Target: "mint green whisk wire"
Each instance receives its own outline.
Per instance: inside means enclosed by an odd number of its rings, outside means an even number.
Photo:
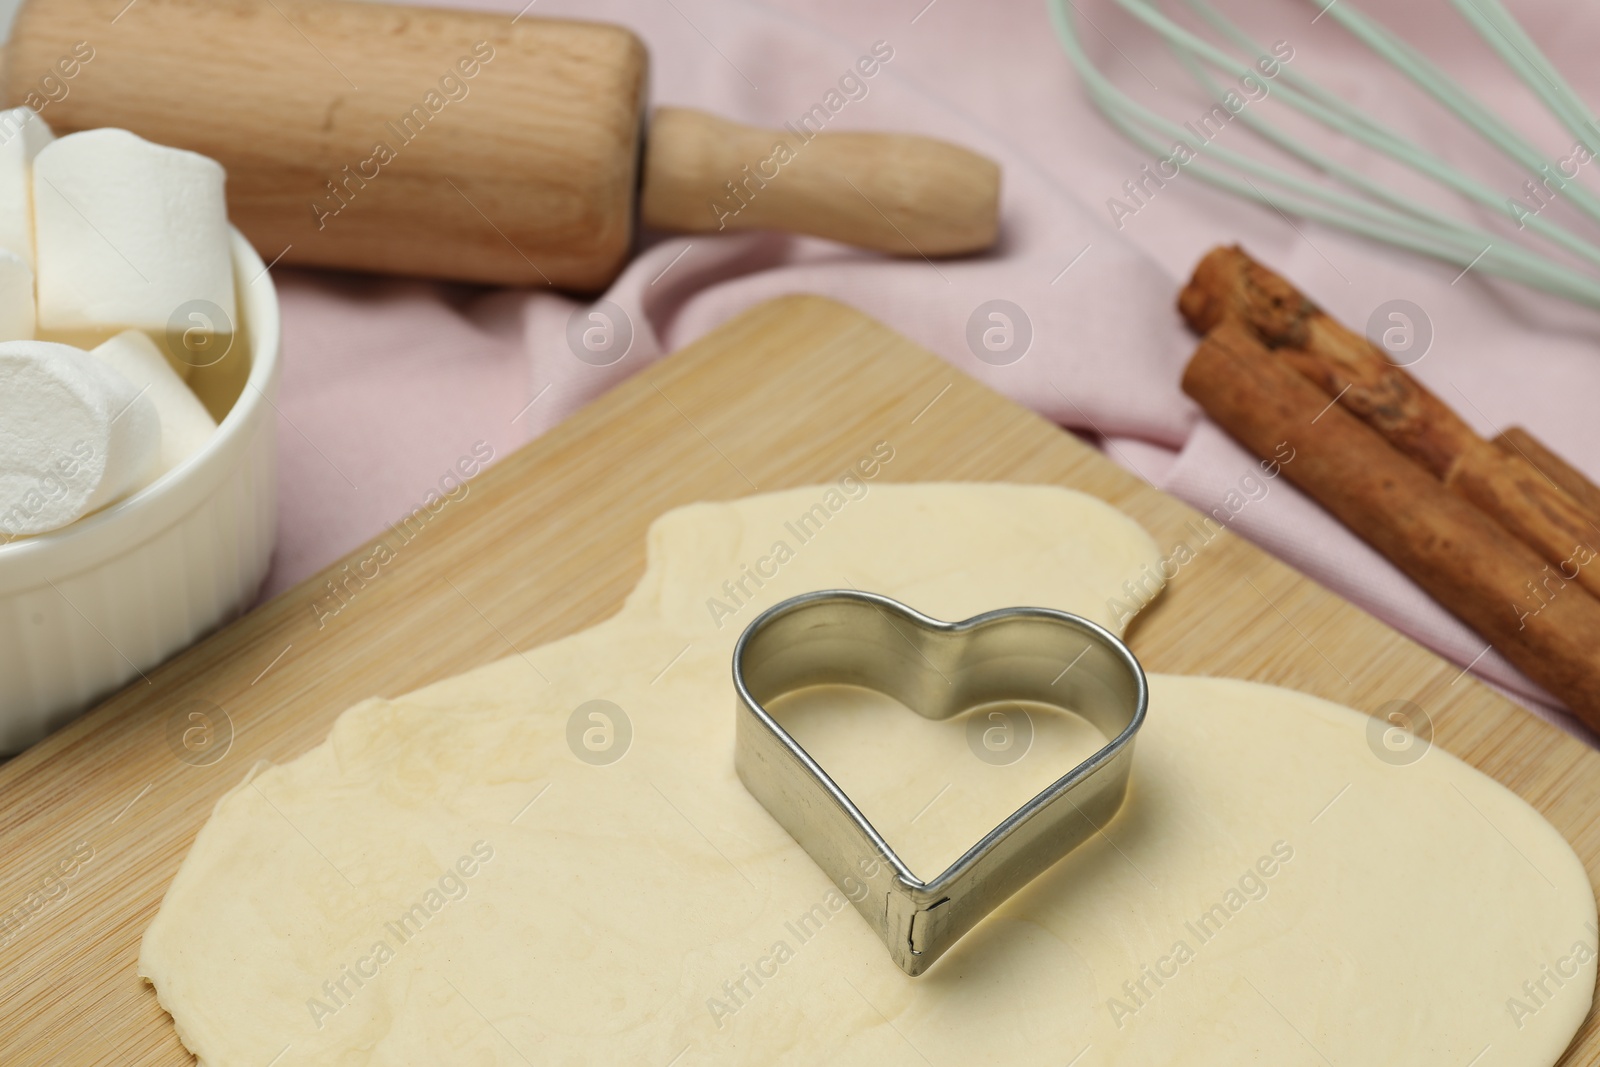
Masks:
[[[1246,110],[1235,116],[1267,140],[1326,174],[1436,229],[1430,232],[1434,236],[1445,234],[1464,251],[1471,249],[1481,251],[1493,244],[1492,235],[1452,219],[1363,175],[1357,170],[1339,163],[1286,134],[1254,113]],[[1223,90],[1189,53],[1174,47],[1178,58],[1190,73],[1215,96],[1221,97]],[[1512,250],[1504,249],[1502,255],[1516,260],[1529,269],[1539,269],[1536,263],[1530,266],[1525,257],[1520,257]],[[1600,262],[1600,251],[1591,250],[1595,255],[1596,262]],[[1389,221],[1381,214],[1376,216],[1377,221]],[[1356,201],[1355,206],[1365,209],[1366,205]]]
[[[1533,230],[1536,234],[1593,263],[1600,264],[1600,249],[1545,219],[1531,213],[1517,214],[1507,199],[1474,178],[1457,171],[1425,150],[1409,145],[1402,136],[1346,104],[1308,78],[1285,68],[1279,74],[1289,85],[1325,104],[1359,127],[1364,125],[1372,137],[1353,132],[1349,135],[1497,213]],[[1269,139],[1328,173],[1381,199],[1395,199],[1396,195],[1350,168],[1342,167],[1298,143],[1293,147],[1283,143],[1288,138],[1254,113],[1240,113],[1243,121]],[[1209,23],[1256,56],[1266,51],[1203,0],[1189,0],[1189,5]],[[1407,199],[1407,209],[1438,224],[1472,236],[1479,250],[1498,240],[1491,233],[1461,223]]]
[[[1261,202],[1286,215],[1294,214],[1467,268],[1472,267],[1591,306],[1600,306],[1600,281],[1520,245],[1511,238],[1475,228],[1389,189],[1284,133],[1247,108],[1232,114],[1268,141],[1370,200],[1327,188],[1216,144],[1204,144],[1197,152],[1240,173],[1227,173],[1197,159],[1181,166],[1182,171],[1240,197]],[[1530,212],[1518,214],[1509,200],[1419,149],[1300,74],[1281,66],[1271,93],[1326,126],[1367,145],[1593,263],[1600,264],[1600,249]],[[1092,100],[1112,124],[1158,160],[1168,154],[1158,135],[1187,144],[1186,131],[1131,99],[1097,69],[1083,50],[1067,0],[1048,0],[1048,10],[1062,47],[1083,78]],[[1510,16],[1492,0],[1452,0],[1458,7],[1470,5],[1483,22],[1479,30],[1498,52],[1517,55],[1519,75],[1541,77],[1541,98],[1565,122],[1597,136],[1586,109],[1526,36],[1506,26]],[[1145,0],[1116,0],[1125,10],[1160,34],[1207,90],[1221,96],[1202,64],[1238,78],[1250,73],[1267,85],[1258,71],[1175,23]],[[1536,173],[1548,163],[1430,64],[1415,80],[1501,150]],[[1347,11],[1344,17],[1362,28],[1361,39],[1383,54],[1409,62],[1413,54],[1374,23]],[[1188,0],[1199,15],[1232,42],[1259,57],[1267,53],[1202,0]],[[1256,181],[1276,189],[1271,196]]]
[[[1533,173],[1547,174],[1551,165],[1542,155],[1474,97],[1461,88],[1429,59],[1372,19],[1343,1],[1326,9],[1329,15],[1470,126],[1492,144]],[[1568,195],[1572,203],[1596,220],[1600,222],[1600,200],[1583,188],[1574,186]]]
[[[1580,141],[1592,150],[1595,146],[1596,132],[1594,115],[1518,22],[1497,0],[1451,0],[1452,4],[1507,64],[1517,71],[1528,85]]]
[[[1347,105],[1306,78],[1293,74],[1285,80],[1310,92],[1286,92],[1284,100],[1337,131],[1373,147],[1401,163],[1497,212],[1534,229],[1537,233],[1585,259],[1600,265],[1600,250],[1532,213],[1517,214],[1507,199],[1408,142],[1397,133]],[[1116,0],[1122,7],[1156,29],[1173,46],[1192,50],[1196,55],[1237,75],[1250,69],[1169,20],[1144,0]],[[1452,101],[1465,108],[1457,98],[1466,96],[1439,74],[1430,84],[1439,94],[1452,95]],[[1215,23],[1230,25],[1212,8],[1201,11]],[[1477,251],[1488,249],[1494,243],[1490,235],[1478,230],[1483,239]],[[1529,148],[1523,158],[1541,163]],[[1485,110],[1474,101],[1475,112]],[[1256,117],[1252,115],[1245,120],[1248,126]],[[1370,23],[1362,23],[1375,36]],[[1195,2],[1197,10],[1205,6]],[[1257,48],[1256,55],[1266,54]]]
[[[1208,151],[1222,160],[1252,172],[1270,183],[1288,186],[1297,194],[1309,196],[1320,203],[1308,207],[1295,196],[1271,198],[1250,181],[1248,191],[1239,183],[1204,166],[1187,165],[1201,178],[1238,194],[1265,202],[1281,211],[1280,203],[1287,202],[1300,213],[1372,236],[1387,236],[1391,241],[1430,254],[1441,254],[1458,261],[1464,251],[1459,241],[1449,242],[1454,248],[1441,248],[1441,234],[1436,230],[1419,232],[1411,220],[1379,213],[1375,218],[1370,206],[1335,194],[1268,168],[1213,144]],[[1159,151],[1159,147],[1127,123],[1127,114],[1160,127],[1170,136],[1183,137],[1178,129],[1134,103],[1091,68],[1085,72],[1097,101],[1118,126],[1135,137],[1148,150]],[[1237,74],[1249,69],[1202,44],[1201,56]],[[1068,52],[1087,63],[1070,24],[1060,19],[1057,26],[1067,31]],[[1181,44],[1197,43],[1175,26],[1168,40]],[[1544,282],[1566,290],[1572,288],[1569,280],[1558,273]],[[1330,213],[1323,208],[1329,205],[1336,210],[1354,211],[1362,220]],[[1486,242],[1467,254],[1482,257],[1489,246]],[[1393,230],[1405,231],[1402,237]],[[1058,7],[1055,14],[1065,15]]]

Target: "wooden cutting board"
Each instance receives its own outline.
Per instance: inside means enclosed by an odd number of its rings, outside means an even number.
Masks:
[[[1118,468],[1066,433],[987,389],[874,320],[821,297],[789,297],[760,306],[624,384],[473,481],[467,496],[442,508],[335,616],[327,616],[329,568],[190,650],[0,769],[0,910],[18,904],[63,860],[70,875],[0,953],[0,1064],[191,1064],[136,964],[140,936],[213,802],[256,760],[286,761],[321,742],[342,708],[373,694],[393,696],[595,624],[615,611],[644,568],[644,531],[653,517],[677,505],[829,480],[882,439],[894,444],[889,480],[998,480],[1066,485],[1101,496],[1145,525],[1165,550],[1189,539],[1199,514]],[[1149,670],[1234,676],[1297,688],[1371,712],[1394,700],[1413,700],[1432,716],[1436,743],[1484,770],[1540,808],[1600,876],[1600,756],[1250,545],[1226,533],[1207,544],[1136,623],[1129,640]],[[224,756],[206,767],[179,759],[174,729],[207,727],[192,711],[222,708],[234,735]],[[1600,1064],[1593,1013],[1564,1063]],[[1423,902],[1399,899],[1395,921]],[[376,541],[341,562],[370,559]]]

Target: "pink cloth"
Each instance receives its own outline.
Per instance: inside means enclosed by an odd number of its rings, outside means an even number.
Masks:
[[[958,261],[889,260],[812,240],[776,236],[646,237],[642,251],[604,298],[625,310],[635,334],[626,358],[605,368],[578,360],[567,344],[567,321],[581,304],[552,292],[500,291],[277,270],[285,326],[279,547],[266,593],[280,592],[413,510],[480,441],[502,457],[624,378],[765,298],[802,290],[830,295],[875,316],[1001,392],[1102,443],[1114,460],[1208,512],[1258,466],[1180,394],[1178,379],[1194,343],[1173,310],[1177,288],[1210,246],[1238,241],[1357,328],[1380,303],[1401,296],[1427,309],[1436,339],[1414,372],[1482,432],[1521,423],[1592,475],[1600,476],[1600,422],[1590,414],[1600,386],[1595,314],[1446,266],[1229,198],[1187,175],[1171,181],[1118,228],[1106,205],[1149,158],[1114,132],[1090,104],[1052,33],[1042,1],[909,0],[903,3],[683,0],[661,5],[542,0],[531,13],[614,20],[632,26],[651,46],[654,102],[699,106],[750,122],[777,125],[812,108],[878,40],[894,54],[830,128],[906,130],[944,137],[988,153],[1004,165],[1003,242],[990,256]],[[1541,692],[1360,541],[1279,477],[1235,516],[1230,527],[1414,638],[1570,726]],[[1228,7],[1260,41],[1292,44],[1292,68],[1314,76],[1512,197],[1523,180],[1471,134],[1383,66],[1308,2],[1258,0]],[[1366,7],[1466,81],[1545,149],[1559,157],[1572,142],[1442,0]],[[1210,105],[1156,37],[1105,0],[1076,0],[1084,44],[1108,74],[1175,122],[1197,117]],[[1557,0],[1528,0],[1514,9],[1581,93],[1600,98],[1600,72],[1584,52],[1596,19]],[[1022,307],[1034,335],[1025,357],[1001,367],[977,359],[966,337],[978,305],[997,298]],[[1325,136],[1318,143],[1387,179],[1366,151]],[[1227,129],[1228,146],[1262,153],[1244,128]],[[525,0],[477,3],[515,15]],[[1435,203],[1467,212],[1438,190],[1422,190]],[[1336,664],[1353,678],[1365,664]]]

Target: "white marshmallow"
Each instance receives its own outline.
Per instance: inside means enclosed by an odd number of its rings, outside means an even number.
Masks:
[[[180,365],[199,362],[183,350],[169,351],[169,324],[182,323],[171,335],[182,339],[184,330],[201,323],[221,334],[232,334],[236,315],[222,166],[194,152],[156,145],[122,129],[104,128],[66,135],[43,148],[34,163],[39,335],[90,347],[128,328],[144,330]],[[213,344],[206,351],[225,351],[227,343]]]
[[[15,254],[4,248],[0,248],[0,342],[33,338],[35,334],[34,276],[27,263]]]
[[[39,151],[54,139],[49,125],[30,108],[18,107],[0,112],[0,247],[10,249],[32,269],[35,263],[34,252],[35,246],[33,217],[32,164]]]
[[[171,470],[203,447],[217,427],[216,422],[151,340],[144,333],[129,330],[122,333],[94,349],[92,354],[140,389],[153,403],[159,415],[161,435],[160,459],[151,480]]]
[[[90,353],[64,345],[38,341],[14,341],[0,344],[0,536],[36,534],[56,529],[116,500],[147,481],[160,453],[161,427],[155,405],[145,393]]]

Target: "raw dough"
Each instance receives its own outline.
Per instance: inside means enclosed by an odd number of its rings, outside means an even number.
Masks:
[[[308,1064],[1029,1064],[1466,1066],[1490,1046],[1495,1067],[1552,1065],[1589,1009],[1595,978],[1595,902],[1583,867],[1559,834],[1516,796],[1437,748],[1402,766],[1377,757],[1363,715],[1295,692],[1230,680],[1155,676],[1128,803],[1111,825],[979,926],[924,977],[905,978],[849,904],[736,780],[732,765],[731,642],[761,607],[806,588],[858,585],[950,620],[1013,603],[1058,606],[1113,625],[1108,599],[1157,559],[1156,545],[1131,520],[1091,497],[1046,487],[858,485],[803,544],[787,526],[830,491],[821,487],[676,510],[651,527],[648,571],[619,615],[592,629],[395,700],[369,700],[345,712],[326,743],[286,766],[262,766],[217,804],[145,936],[140,962],[186,1043],[208,1067]],[[1007,766],[976,758],[962,720],[934,724],[868,694],[818,690],[792,698],[779,712],[917,869],[949,859],[1096,739],[1072,716],[1037,713],[1027,754]]]

